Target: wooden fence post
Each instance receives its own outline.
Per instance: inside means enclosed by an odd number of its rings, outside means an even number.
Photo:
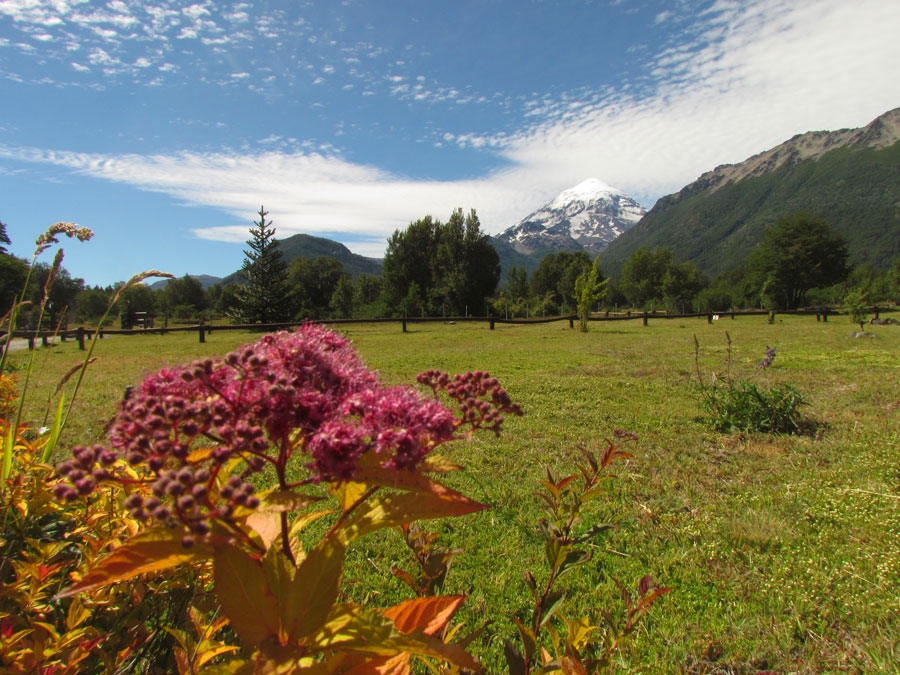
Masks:
[[[86,349],[85,344],[85,330],[83,326],[79,326],[76,331],[76,337],[78,342],[79,350],[83,351]]]
[[[648,312],[644,311],[642,319],[643,326],[648,326]]]
[[[205,332],[204,327],[201,323],[198,328],[199,334],[199,341],[201,344],[205,343]]]
[[[403,333],[407,333],[407,323],[405,319],[403,320],[402,321],[402,331]]]
[[[491,318],[489,322],[490,326],[490,330],[494,330],[495,328],[495,322],[493,318]]]

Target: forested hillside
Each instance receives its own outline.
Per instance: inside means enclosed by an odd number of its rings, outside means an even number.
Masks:
[[[847,239],[850,264],[868,263],[879,269],[887,269],[900,254],[900,141],[883,147],[866,143],[872,137],[863,133],[853,142],[804,158],[801,136],[785,145],[787,151],[773,169],[758,161],[751,174],[722,180],[719,170],[705,175],[676,194],[662,198],[638,224],[613,242],[600,256],[604,271],[615,277],[634,250],[645,247],[670,248],[676,260],[692,262],[705,273],[715,275],[738,267],[761,241],[764,230],[782,217],[801,211],[820,217]],[[824,144],[834,135],[826,134]]]

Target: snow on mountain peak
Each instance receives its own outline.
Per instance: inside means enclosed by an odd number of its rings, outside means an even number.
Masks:
[[[593,201],[601,197],[615,195],[623,195],[621,191],[596,178],[588,178],[574,187],[560,193],[550,204],[551,207],[561,206],[574,201],[580,201],[584,202]]]
[[[499,235],[499,239],[510,244],[518,251],[524,253],[551,250],[574,250],[583,249],[595,253],[603,249],[614,239],[637,222],[646,212],[640,205],[621,191],[596,178],[590,178],[563,192],[554,199]]]

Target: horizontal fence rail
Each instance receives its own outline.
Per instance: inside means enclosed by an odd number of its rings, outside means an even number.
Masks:
[[[559,316],[534,318],[506,318],[497,316],[360,318],[354,319],[308,320],[292,322],[263,324],[197,324],[193,325],[122,329],[102,328],[99,332],[99,338],[109,335],[163,334],[181,332],[197,332],[200,342],[204,343],[207,335],[215,331],[227,331],[232,330],[266,332],[289,329],[310,323],[338,326],[343,325],[385,323],[401,325],[402,332],[407,332],[409,324],[428,323],[442,323],[450,325],[458,323],[486,323],[492,331],[497,324],[514,325],[542,324],[567,321],[572,329],[579,318],[576,314]],[[788,311],[740,310],[719,312],[677,313],[661,310],[647,311],[635,310],[594,312],[589,318],[589,322],[624,321],[641,320],[646,327],[651,319],[705,319],[708,323],[727,318],[734,320],[738,317],[766,316],[770,322],[774,322],[776,315],[815,316],[817,321],[826,322],[830,316],[847,316],[837,308],[818,308]],[[55,338],[61,341],[76,340],[81,350],[85,349],[85,339],[93,336],[97,329],[80,327],[70,330],[50,331],[14,330],[11,337],[27,340],[29,349],[33,350],[39,339],[45,347]],[[880,319],[881,313],[898,311],[897,307],[870,307],[867,312],[874,315],[873,321]],[[10,337],[9,333],[0,334],[0,344],[4,344]]]

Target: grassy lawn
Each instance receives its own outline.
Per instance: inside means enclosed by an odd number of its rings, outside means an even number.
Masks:
[[[466,551],[455,560],[445,590],[470,596],[460,617],[472,629],[491,619],[489,638],[473,647],[492,672],[502,672],[502,639],[516,635],[509,617],[522,614],[530,598],[522,574],[528,568],[540,579],[544,569],[536,524],[541,512],[534,492],[547,467],[570,472],[582,449],[599,449],[615,428],[636,433],[640,439],[629,448],[635,457],[618,465],[606,500],[593,508],[596,521],[618,523],[609,535],[595,542],[593,561],[563,581],[571,593],[567,614],[599,617],[602,610],[622,611],[614,578],[633,588],[645,573],[675,590],[658,602],[631,643],[617,656],[624,667],[633,672],[754,673],[760,670],[789,673],[898,671],[900,660],[900,327],[871,326],[875,338],[851,338],[855,327],[848,320],[787,317],[771,325],[761,316],[707,322],[701,319],[594,323],[587,335],[570,329],[567,322],[531,326],[412,324],[405,335],[397,324],[367,324],[345,328],[368,364],[391,383],[412,383],[416,374],[432,366],[452,373],[481,368],[496,376],[527,414],[508,421],[503,438],[479,437],[450,451],[467,469],[447,481],[492,508],[480,515],[433,524],[446,544]],[[97,442],[127,385],[163,366],[222,354],[258,336],[218,330],[200,345],[195,334],[112,337],[100,341],[69,427],[69,442]],[[811,435],[788,437],[712,433],[701,421],[694,356],[694,334],[699,342],[703,378],[725,371],[727,330],[731,337],[731,375],[751,375],[770,344],[778,350],[773,366],[752,376],[763,386],[790,381],[807,398],[804,415],[816,424]],[[391,533],[362,541],[349,555],[346,576],[351,594],[381,605],[409,596],[389,569],[408,562],[399,538]],[[39,426],[46,404],[46,393],[83,356],[71,342],[36,352],[34,383],[42,395],[29,402],[29,415]],[[28,352],[12,356],[13,364],[23,364]]]

